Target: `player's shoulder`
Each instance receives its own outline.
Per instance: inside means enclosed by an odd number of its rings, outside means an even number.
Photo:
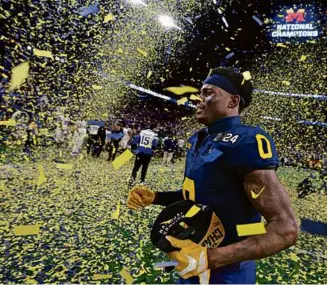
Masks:
[[[264,130],[261,128],[262,127],[243,124],[240,124],[227,131],[222,133],[218,133],[214,138],[213,141],[222,144],[222,143],[226,145],[233,146],[240,146],[242,145],[256,143],[258,139],[263,138],[265,138],[271,141],[273,141],[270,135]]]
[[[263,129],[261,127],[257,126],[248,125],[244,124],[240,124],[237,128],[237,132],[240,134],[241,138],[240,144],[248,144],[253,143],[262,138],[265,138],[271,141],[273,141],[272,137]]]
[[[206,132],[206,128],[203,128],[199,130],[193,132],[191,136],[188,137],[187,142],[187,143],[191,143],[192,144],[195,140],[197,137],[199,132]]]
[[[186,147],[188,150],[191,149],[192,146],[196,140],[199,133],[202,132],[206,132],[207,130],[206,128],[202,128],[202,129],[192,132],[194,133],[189,137],[188,138],[186,143]]]
[[[149,130],[141,130],[140,134],[143,134],[148,135],[152,132]]]

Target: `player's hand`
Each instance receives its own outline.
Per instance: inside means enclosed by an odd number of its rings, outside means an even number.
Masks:
[[[199,276],[200,280],[200,284],[208,284],[210,276],[210,270],[208,269],[208,265],[207,248],[195,243],[190,240],[180,240],[170,236],[165,237],[169,240],[172,246],[181,249],[180,251],[175,251],[168,253],[168,256],[179,263],[176,267],[177,272],[184,280],[193,276]]]
[[[144,185],[135,185],[129,193],[127,201],[127,206],[132,209],[137,210],[144,208],[146,206],[151,205],[155,198],[155,192],[153,191],[148,187]]]

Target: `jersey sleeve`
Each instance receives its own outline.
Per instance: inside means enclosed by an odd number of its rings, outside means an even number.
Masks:
[[[155,136],[152,142],[152,148],[157,148],[158,142],[157,136],[156,138]]]
[[[138,145],[140,142],[140,135],[136,135],[134,138],[132,143],[136,145]]]
[[[275,145],[273,139],[265,132],[261,128],[257,128],[253,131],[248,133],[244,139],[234,148],[232,150],[229,156],[229,164],[236,168],[238,172],[244,175],[254,170],[261,169],[272,169],[276,170],[279,165],[279,161]]]

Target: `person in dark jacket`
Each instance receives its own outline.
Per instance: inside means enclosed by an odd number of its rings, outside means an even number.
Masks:
[[[107,161],[114,161],[116,156],[118,152],[119,144],[121,140],[124,135],[122,124],[117,122],[114,127],[111,133],[111,139],[110,144],[109,144],[107,149],[109,154]]]
[[[172,136],[168,136],[164,138],[163,143],[163,150],[164,152],[163,157],[162,164],[167,166],[171,161],[173,157],[174,149],[174,143],[172,138],[170,137]]]
[[[28,126],[26,130],[27,135],[26,140],[24,146],[24,152],[28,154],[32,154],[33,148],[37,143],[38,127],[35,121],[35,120],[32,119],[28,121]]]
[[[106,131],[104,127],[102,126],[100,126],[97,133],[96,137],[92,154],[95,157],[100,157],[100,155],[102,151],[104,146],[105,146],[106,136]]]

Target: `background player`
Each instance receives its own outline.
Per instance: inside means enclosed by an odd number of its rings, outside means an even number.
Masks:
[[[144,182],[147,172],[148,166],[151,160],[153,154],[153,150],[157,147],[157,142],[158,140],[157,135],[154,131],[156,127],[157,126],[153,125],[149,128],[151,129],[144,130],[139,133],[141,134],[137,136],[135,142],[137,144],[136,157],[133,170],[132,173],[129,183],[131,186],[136,179],[137,173],[140,167],[142,166],[141,175],[141,182]]]
[[[166,166],[168,166],[171,161],[173,157],[174,149],[174,143],[171,135],[168,135],[168,136],[164,138],[163,143],[163,157],[162,164]]]

